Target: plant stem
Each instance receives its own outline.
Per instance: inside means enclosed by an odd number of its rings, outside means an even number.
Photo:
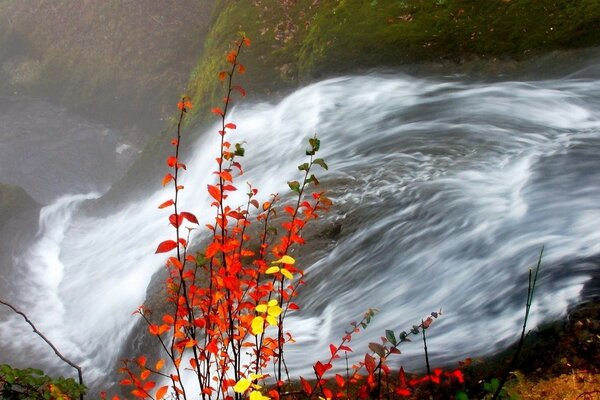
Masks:
[[[497,400],[504,385],[508,379],[510,373],[516,365],[518,358],[523,347],[524,343],[528,336],[529,332],[526,333],[526,327],[533,298],[534,291],[542,258],[544,247],[542,246],[535,271],[532,278],[532,269],[529,270],[528,279],[528,289],[526,305],[525,316],[523,323],[521,335],[516,351],[508,367],[504,373],[496,390],[493,397],[493,400]]]
[[[63,361],[69,365],[77,370],[79,382],[80,385],[84,386],[82,372],[82,368],[62,355],[52,342],[43,335],[29,319],[26,314],[16,308],[11,304],[4,301],[0,300],[0,304],[3,304],[11,309],[17,314],[21,315],[24,319],[31,327],[36,334],[49,345],[57,356]],[[83,392],[80,396],[80,400],[83,400]]]

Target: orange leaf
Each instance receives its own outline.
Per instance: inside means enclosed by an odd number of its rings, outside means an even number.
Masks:
[[[219,79],[220,81],[224,81],[226,78],[228,74],[226,71],[220,71],[219,74]]]
[[[152,324],[148,326],[149,332],[153,335],[158,336],[159,334],[159,329],[158,325],[156,325]]]
[[[166,362],[162,359],[160,359],[160,360],[156,362],[155,367],[156,370],[159,371],[161,370],[165,363]]]
[[[175,322],[173,315],[165,314],[162,319],[166,324],[173,325]]]
[[[167,173],[163,179],[162,182],[163,187],[167,185],[170,181],[174,179],[173,175],[172,175],[169,173]]]
[[[159,206],[158,208],[161,209],[163,209],[170,206],[174,204],[174,202],[171,198],[160,205]]]
[[[148,392],[149,391],[157,384],[153,381],[147,381],[143,386],[144,391]]]
[[[226,58],[227,62],[231,64],[235,63],[237,56],[237,52],[234,50],[233,50],[229,52]]]
[[[212,113],[222,116],[224,116],[224,113],[220,108],[216,107],[214,108],[212,108],[211,111]]]
[[[171,240],[166,240],[159,244],[156,251],[155,250],[155,254],[161,253],[168,252],[176,248],[177,247],[177,243],[175,241]]]
[[[217,201],[221,201],[221,192],[218,187],[217,187],[213,185],[207,185],[209,194]]]
[[[248,47],[250,46],[251,42],[249,38],[245,37],[242,40],[243,44],[247,46]]]
[[[140,379],[142,380],[146,380],[150,375],[152,373],[148,370],[144,370],[140,375]]]
[[[244,65],[240,64],[238,66],[238,73],[240,74],[244,74],[246,71],[246,67],[245,69]]]
[[[156,392],[155,396],[156,400],[162,400],[167,392],[168,390],[168,386],[161,386]]]
[[[227,123],[225,126],[225,128],[235,130],[237,128],[236,124],[232,123]]]

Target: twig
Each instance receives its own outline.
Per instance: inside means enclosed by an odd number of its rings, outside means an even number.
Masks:
[[[84,386],[82,372],[82,368],[62,355],[59,351],[53,344],[53,343],[42,334],[29,319],[25,314],[16,308],[11,304],[4,301],[0,300],[0,304],[2,304],[8,307],[18,314],[22,316],[27,323],[32,327],[34,333],[35,333],[50,346],[56,355],[62,360],[69,365],[77,370],[80,385]],[[80,400],[83,400],[83,392],[80,396]]]
[[[422,332],[426,362],[427,371],[429,384],[430,386],[431,393],[432,397],[434,389],[432,380],[431,375],[430,365],[428,355],[428,351],[426,342],[426,338],[425,331],[426,329],[424,325],[424,321],[422,320],[421,326],[422,328]]]
[[[496,400],[500,394],[501,390],[508,379],[509,374],[514,368],[524,344],[530,332],[526,332],[526,327],[534,293],[535,286],[537,281],[538,274],[541,263],[544,247],[542,247],[532,280],[532,269],[529,270],[528,281],[528,291],[527,296],[525,316],[522,328],[521,336],[515,353],[498,386],[495,392],[492,400]]]

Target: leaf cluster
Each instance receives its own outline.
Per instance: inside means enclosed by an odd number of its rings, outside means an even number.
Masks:
[[[66,378],[62,377],[54,378],[47,375],[41,370],[33,368],[17,369],[3,363],[0,367],[0,399],[13,400],[51,400],[49,399],[64,400],[78,398],[87,391],[85,386],[81,385],[72,378]]]

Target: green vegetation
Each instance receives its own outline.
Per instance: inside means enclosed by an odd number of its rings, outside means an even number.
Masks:
[[[203,55],[191,74],[188,92],[197,104],[194,113],[204,115],[218,99],[219,89],[212,78],[219,72],[219,61],[226,51],[231,40],[231,32],[240,31],[253,40],[248,57],[248,78],[243,82],[251,92],[263,96],[295,86],[301,82],[324,76],[380,67],[392,67],[410,63],[433,61],[461,62],[474,58],[510,58],[518,60],[543,51],[600,45],[600,3],[594,0],[547,0],[532,2],[528,0],[492,0],[483,2],[470,0],[341,0],[318,0],[307,2],[264,0],[244,1],[217,1],[210,30],[207,36]]]
[[[32,368],[20,369],[14,368],[3,363],[0,367],[0,399],[21,400],[46,400],[55,399],[60,400],[75,399],[85,394],[86,390],[85,386],[81,385],[71,378],[52,378],[46,375],[41,370]]]

